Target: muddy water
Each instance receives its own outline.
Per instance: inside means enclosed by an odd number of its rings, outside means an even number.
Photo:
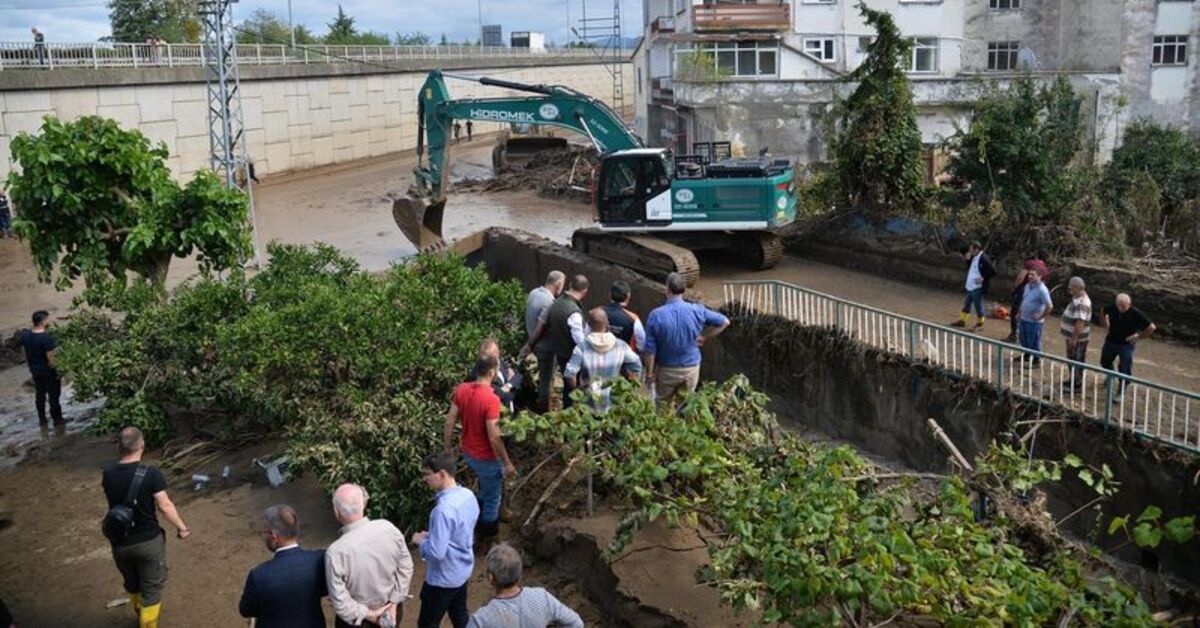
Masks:
[[[52,426],[45,428],[39,426],[34,405],[34,391],[27,368],[22,365],[0,370],[0,469],[10,468],[23,459],[30,446],[48,439],[81,431],[91,424],[102,403],[98,400],[79,404],[73,400],[70,387],[65,385],[62,396],[62,403],[65,425],[60,427]]]

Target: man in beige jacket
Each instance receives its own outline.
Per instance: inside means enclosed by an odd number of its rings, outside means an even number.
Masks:
[[[366,623],[387,627],[397,626],[402,615],[401,606],[409,596],[409,588],[413,572],[413,562],[402,533],[388,520],[371,520],[364,515],[368,497],[364,488],[355,484],[342,484],[333,494],[334,515],[341,526],[338,539],[326,550],[326,574],[329,597],[336,616],[336,627],[360,626]]]

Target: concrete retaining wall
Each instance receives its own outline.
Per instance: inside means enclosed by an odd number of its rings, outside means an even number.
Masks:
[[[926,428],[926,418],[935,418],[968,459],[985,452],[990,442],[1011,440],[1010,431],[1023,435],[1031,425],[1018,426],[1018,422],[1061,419],[1066,421],[1042,425],[1033,443],[1035,457],[1058,461],[1071,452],[1097,467],[1107,463],[1121,484],[1116,498],[1106,506],[1098,521],[1105,527],[1112,516],[1140,513],[1148,504],[1162,507],[1166,518],[1196,514],[1200,490],[1192,481],[1200,469],[1200,459],[1135,439],[1115,428],[1109,429],[1062,410],[1001,394],[988,385],[960,379],[903,358],[869,349],[825,329],[803,327],[793,322],[764,316],[736,319],[729,330],[706,344],[703,378],[720,380],[741,372],[772,399],[773,409],[781,416],[869,452],[921,471],[948,471],[947,457]],[[1149,565],[1161,564],[1163,571],[1200,584],[1200,543],[1181,545],[1165,544],[1156,552],[1143,553],[1129,546],[1118,552],[1120,558]],[[1060,483],[1047,487],[1050,510],[1058,519],[1092,501],[1096,494],[1071,474]],[[1097,528],[1097,517],[1089,509],[1069,521],[1068,529],[1084,538]],[[1098,545],[1110,550],[1125,539],[1107,536],[1101,528]]]
[[[392,71],[371,67],[332,65],[249,67],[242,70],[242,103],[248,152],[259,177],[379,156],[416,148],[416,94],[430,68],[413,63]],[[209,147],[206,92],[201,68],[166,68],[137,70],[68,70],[41,72],[5,72],[0,75],[0,179],[13,168],[9,143],[19,132],[36,133],[45,115],[71,120],[88,114],[113,118],[127,128],[138,128],[154,142],[165,142],[170,152],[169,166],[176,177],[185,181],[208,163]],[[612,94],[612,76],[604,65],[581,60],[566,64],[546,58],[537,66],[509,61],[502,67],[486,67],[465,60],[460,71],[473,75],[493,76],[516,82],[562,84],[609,102]],[[451,94],[457,98],[506,96],[514,93],[463,81],[450,81]],[[475,123],[479,134],[500,129],[498,123]],[[633,93],[633,72],[627,72],[626,93]]]

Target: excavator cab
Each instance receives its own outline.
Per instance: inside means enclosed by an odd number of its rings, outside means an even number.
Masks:
[[[595,184],[594,205],[599,222],[605,227],[660,226],[670,223],[670,192],[673,175],[671,162],[666,151],[661,149],[634,149],[611,153],[601,163]],[[667,211],[655,211],[665,203]]]

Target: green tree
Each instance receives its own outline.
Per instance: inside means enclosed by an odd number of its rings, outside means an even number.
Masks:
[[[903,36],[889,13],[873,10],[861,3],[857,5],[868,26],[875,30],[876,36],[867,47],[867,57],[849,78],[858,84],[849,97],[836,103],[833,110],[833,127],[830,131],[829,149],[836,164],[835,170],[842,196],[849,204],[875,216],[923,213],[928,195],[924,181],[925,175],[921,159],[923,149],[910,83],[904,71],[910,54],[911,40]]]
[[[357,34],[354,24],[355,19],[347,14],[344,10],[342,6],[338,3],[337,14],[332,22],[328,23],[329,31],[324,40],[326,44],[337,45],[351,44],[355,43],[354,39]]]
[[[449,42],[447,37],[445,33],[442,33],[438,44],[440,46],[448,46]]]
[[[196,11],[196,3],[185,0],[109,0],[108,7],[113,41],[143,43],[148,37],[157,36],[170,43],[197,42],[200,32],[200,26]]]
[[[1062,77],[1050,84],[1042,84],[1027,76],[1018,79],[1007,89],[995,88],[977,102],[970,128],[960,130],[947,141],[950,157],[946,172],[951,176],[949,200],[951,205],[960,207],[972,204],[983,207],[999,200],[1008,219],[1020,224],[1040,224],[1059,220],[1080,195],[1077,172],[1071,164],[1081,147],[1082,117],[1076,95],[1067,80]]]
[[[428,46],[432,44],[432,39],[429,35],[419,31],[415,31],[406,34],[397,32],[393,40],[394,45]]]
[[[1151,230],[1174,236],[1181,235],[1175,223],[1190,224],[1200,195],[1200,141],[1182,130],[1162,126],[1149,119],[1135,121],[1124,132],[1122,143],[1114,152],[1111,161],[1105,168],[1102,194],[1106,203],[1125,219],[1148,223]],[[1143,216],[1136,201],[1139,187],[1146,185],[1147,180],[1154,182],[1152,187],[1157,193],[1154,216]]]
[[[12,140],[12,154],[19,167],[9,175],[7,184],[19,214],[13,229],[30,247],[40,280],[49,282],[57,269],[56,286],[63,289],[82,277],[92,288],[113,282],[123,284],[129,270],[148,279],[159,288],[163,287],[171,259],[196,254],[202,269],[231,269],[251,253],[247,199],[242,193],[226,188],[214,173],[202,170],[185,188],[174,181],[165,163],[168,153],[164,144],[153,145],[141,132],[122,130],[115,121],[90,115],[68,123],[47,116],[38,135],[22,133]]]
[[[299,45],[309,45],[318,43],[318,39],[305,25],[296,25],[294,28],[295,43]]]
[[[290,42],[288,25],[277,14],[261,8],[255,10],[248,19],[244,20],[239,26],[236,36],[238,43],[251,44],[255,43],[266,44],[285,44]]]

